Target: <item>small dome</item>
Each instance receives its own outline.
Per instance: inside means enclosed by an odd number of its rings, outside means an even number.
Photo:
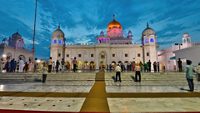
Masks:
[[[102,30],[100,33],[100,36],[104,36],[104,32]]]
[[[24,41],[21,35],[17,32],[13,34],[12,35],[8,40],[8,45],[12,47],[19,48],[23,48],[24,46]]]
[[[183,36],[183,38],[186,38],[190,37],[189,33],[184,33]]]
[[[129,29],[128,34],[129,36],[133,34],[132,33]]]
[[[60,28],[60,24],[57,29],[53,32],[53,37],[62,38],[64,38],[64,33]]]
[[[149,28],[149,24],[147,22],[147,26],[142,33],[143,36],[155,35],[156,34],[154,30],[150,27]]]
[[[22,39],[22,36],[17,32],[13,34],[12,35],[12,40],[15,40]]]

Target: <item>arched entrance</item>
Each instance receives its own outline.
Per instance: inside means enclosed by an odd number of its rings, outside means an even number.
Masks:
[[[107,56],[105,51],[103,51],[99,53],[99,69],[105,68],[105,67],[107,63]]]

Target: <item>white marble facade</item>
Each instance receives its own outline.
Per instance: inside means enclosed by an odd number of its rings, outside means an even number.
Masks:
[[[63,58],[71,64],[74,57],[76,57],[79,64],[78,67],[79,69],[83,68],[84,65],[87,64],[93,63],[95,65],[95,69],[100,69],[98,68],[102,65],[108,65],[114,62],[116,63],[121,62],[125,64],[126,64],[130,63],[134,61],[139,63],[140,61],[143,62],[148,62],[148,60],[151,60],[151,62],[157,61],[156,37],[156,34],[154,30],[147,25],[146,30],[145,28],[142,34],[142,36],[143,44],[133,44],[132,41],[132,33],[133,32],[129,31],[127,37],[124,37],[124,35],[117,36],[113,35],[108,35],[109,34],[114,34],[116,31],[118,35],[119,34],[123,33],[121,24],[115,20],[115,18],[108,24],[107,31],[107,35],[105,35],[104,36],[103,30],[97,38],[97,42],[96,44],[88,45],[76,45],[78,44],[70,45],[65,45],[66,42],[64,33],[61,29],[60,26],[53,32],[52,37],[50,56],[53,60],[54,61],[63,59]],[[144,60],[143,58],[144,55]]]

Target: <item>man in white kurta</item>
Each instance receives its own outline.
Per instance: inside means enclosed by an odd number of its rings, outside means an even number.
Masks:
[[[19,61],[19,72],[23,72],[24,65],[25,65],[23,60],[21,58]]]

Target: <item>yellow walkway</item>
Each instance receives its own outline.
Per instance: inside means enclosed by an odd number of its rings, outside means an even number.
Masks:
[[[96,77],[94,86],[93,86],[85,100],[81,109],[80,112],[110,112],[107,100],[105,85],[105,81],[104,77],[105,73],[103,71],[96,73]]]

